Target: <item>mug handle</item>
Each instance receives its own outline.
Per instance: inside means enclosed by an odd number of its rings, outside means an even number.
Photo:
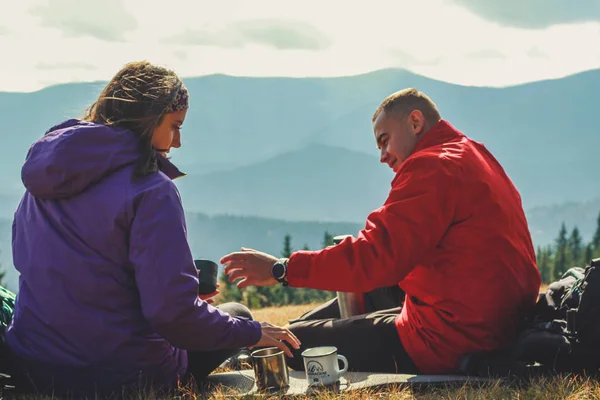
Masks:
[[[337,356],[338,360],[341,360],[344,365],[342,369],[338,371],[337,376],[338,374],[338,378],[348,370],[348,362],[345,356],[341,355],[338,354]]]

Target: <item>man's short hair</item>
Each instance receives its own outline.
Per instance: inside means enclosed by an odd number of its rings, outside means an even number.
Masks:
[[[407,88],[389,95],[379,106],[373,116],[372,121],[373,123],[382,112],[388,114],[409,115],[412,111],[417,110],[421,111],[428,125],[433,125],[438,122],[441,118],[439,111],[435,103],[424,93],[414,88]]]

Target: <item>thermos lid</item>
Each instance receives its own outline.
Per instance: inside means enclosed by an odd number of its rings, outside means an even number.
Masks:
[[[340,243],[342,241],[347,237],[351,237],[353,235],[339,235],[334,237],[333,238],[333,243],[336,245]]]

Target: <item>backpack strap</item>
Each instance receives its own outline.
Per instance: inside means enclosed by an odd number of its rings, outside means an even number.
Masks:
[[[577,308],[571,310],[571,317],[570,324],[574,327],[573,331],[578,334],[580,340],[585,343],[587,342],[599,345],[598,336],[600,333],[600,257],[591,261],[589,266],[586,269],[585,277],[579,286],[581,294],[580,302]]]

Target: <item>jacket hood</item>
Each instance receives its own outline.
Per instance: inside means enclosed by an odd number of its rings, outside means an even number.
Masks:
[[[125,166],[134,164],[139,158],[138,140],[130,130],[71,119],[53,127],[30,147],[21,172],[22,180],[27,190],[35,197],[46,199],[56,199],[74,196],[113,172]],[[158,155],[159,159],[159,166],[172,179],[182,175],[166,158]]]

